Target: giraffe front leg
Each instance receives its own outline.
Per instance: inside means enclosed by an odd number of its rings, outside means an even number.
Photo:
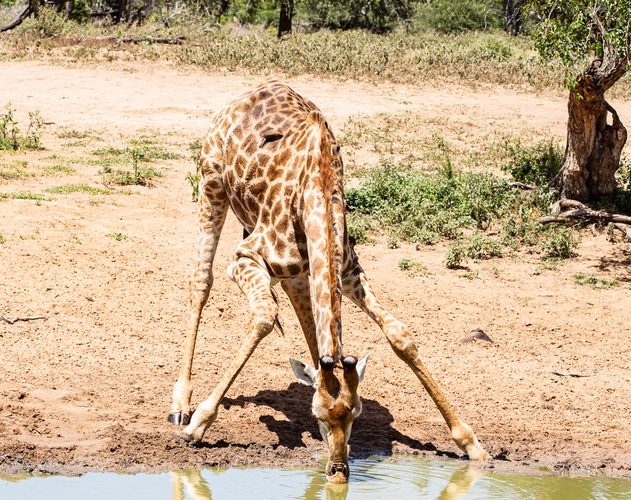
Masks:
[[[250,305],[251,314],[246,336],[237,354],[209,397],[200,404],[193,415],[190,422],[181,435],[183,439],[193,445],[197,444],[201,441],[206,430],[216,419],[220,402],[259,343],[265,337],[272,331],[276,320],[278,307],[271,290],[271,280],[267,270],[250,258],[241,256],[237,258],[232,265],[232,277],[247,297]]]
[[[433,377],[420,358],[417,347],[410,332],[405,325],[394,317],[380,305],[370,288],[365,275],[359,264],[355,264],[345,276],[343,282],[344,294],[369,315],[381,328],[395,353],[409,366],[418,378],[440,411],[450,430],[451,436],[459,448],[467,454],[470,460],[485,460],[489,458],[489,454],[483,449],[471,427],[461,419],[444,395]]]
[[[174,385],[172,396],[172,401],[168,421],[177,425],[187,425],[190,421],[191,412],[190,403],[192,392],[191,373],[197,335],[202,312],[207,301],[213,282],[212,266],[218,242],[227,212],[227,203],[218,179],[204,178],[200,184],[199,215],[199,244],[196,268],[190,280],[189,287],[189,314],[186,338],[177,380]]]
[[[308,277],[300,277],[296,278],[283,280],[281,284],[289,299],[299,320],[304,335],[315,367],[319,366],[319,357],[316,333],[316,327],[310,297],[310,287]]]

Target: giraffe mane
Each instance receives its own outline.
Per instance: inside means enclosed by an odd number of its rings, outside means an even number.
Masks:
[[[341,301],[342,297],[342,288],[341,277],[342,273],[344,234],[344,207],[339,175],[332,164],[334,160],[331,149],[332,145],[327,137],[326,122],[320,110],[313,110],[309,113],[307,121],[318,129],[316,133],[320,134],[319,149],[316,153],[318,160],[320,188],[322,192],[327,222],[324,227],[326,242],[326,265],[328,269],[328,285],[331,295],[331,329],[330,333],[333,347],[332,356],[336,362],[340,360],[342,355]]]

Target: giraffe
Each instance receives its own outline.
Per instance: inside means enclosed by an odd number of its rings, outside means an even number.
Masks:
[[[357,387],[364,377],[367,359],[343,354],[342,345],[341,300],[345,295],[379,325],[397,356],[411,368],[431,397],[447,423],[453,440],[471,459],[482,460],[488,457],[470,426],[461,419],[443,394],[420,358],[412,335],[406,326],[383,307],[372,292],[346,230],[344,197],[342,183],[343,165],[339,147],[328,124],[317,107],[281,82],[271,80],[239,98],[214,115],[202,149],[199,206],[199,244],[195,270],[190,281],[188,327],[179,374],[174,386],[169,421],[184,427],[178,436],[191,445],[199,445],[206,430],[216,419],[220,402],[257,346],[277,325],[277,296],[273,286],[279,282],[296,311],[314,366],[290,358],[292,369],[299,382],[314,387],[312,410],[330,454],[324,473],[331,482],[346,482],[349,476],[348,445],[352,425],[363,409]],[[200,317],[213,283],[212,264],[221,232],[229,207],[244,227],[244,238],[237,247],[227,272],[248,299],[251,314],[245,338],[238,352],[210,395],[191,412],[190,401],[192,393],[191,370]]]

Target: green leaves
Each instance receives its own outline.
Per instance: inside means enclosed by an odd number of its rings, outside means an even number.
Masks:
[[[535,48],[545,58],[559,57],[569,73],[575,74],[584,68],[588,61],[594,58],[622,58],[628,60],[631,49],[631,2],[627,0],[573,0],[562,2],[554,0],[531,0],[528,5],[534,10],[537,20],[535,32]],[[574,78],[569,78],[566,83],[570,87],[574,84]]]

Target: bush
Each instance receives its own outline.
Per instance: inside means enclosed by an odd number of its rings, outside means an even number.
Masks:
[[[578,242],[571,230],[562,227],[551,230],[547,237],[542,242],[541,246],[545,258],[552,259],[567,259],[575,255],[574,250],[578,247]]]
[[[391,0],[387,1],[361,0],[299,0],[297,11],[299,16],[314,23],[318,27],[338,28],[345,29],[361,28],[381,33],[393,29],[396,25],[409,20],[414,13],[413,0]]]
[[[499,11],[499,2],[487,0],[463,0],[459,1],[447,0],[433,0],[422,3],[417,9],[414,21],[415,25],[418,29],[432,29],[444,33],[449,33],[465,31],[482,30],[501,27],[501,15]]]
[[[346,195],[347,208],[351,212],[356,212],[376,218],[390,234],[408,241],[429,244],[444,238],[455,239],[461,235],[461,228],[471,226],[487,228],[491,220],[497,217],[506,210],[511,193],[505,188],[505,181],[491,175],[478,173],[462,173],[444,169],[434,174],[426,174],[413,171],[408,167],[399,168],[387,163],[385,166],[368,171],[368,177],[362,187],[347,190]]]
[[[455,269],[461,267],[464,262],[468,259],[479,260],[487,260],[496,257],[502,257],[502,251],[500,243],[496,240],[486,236],[477,233],[472,235],[469,239],[463,242],[458,242],[454,243],[449,246],[445,256],[445,264],[448,269]]]
[[[553,141],[543,141],[531,147],[523,146],[519,141],[511,143],[506,142],[505,147],[510,160],[503,170],[510,174],[516,181],[539,186],[547,185],[555,176],[559,171],[563,165],[563,153],[559,146]]]
[[[21,134],[18,123],[14,116],[15,111],[10,105],[6,105],[5,112],[0,117],[0,150],[39,149],[41,149],[40,132],[43,125],[43,119],[38,111],[29,112],[29,125],[25,134]]]
[[[370,242],[369,233],[372,229],[372,225],[370,221],[370,218],[363,214],[357,212],[353,213],[347,213],[346,220],[347,230],[350,237],[358,244],[364,244]]]

